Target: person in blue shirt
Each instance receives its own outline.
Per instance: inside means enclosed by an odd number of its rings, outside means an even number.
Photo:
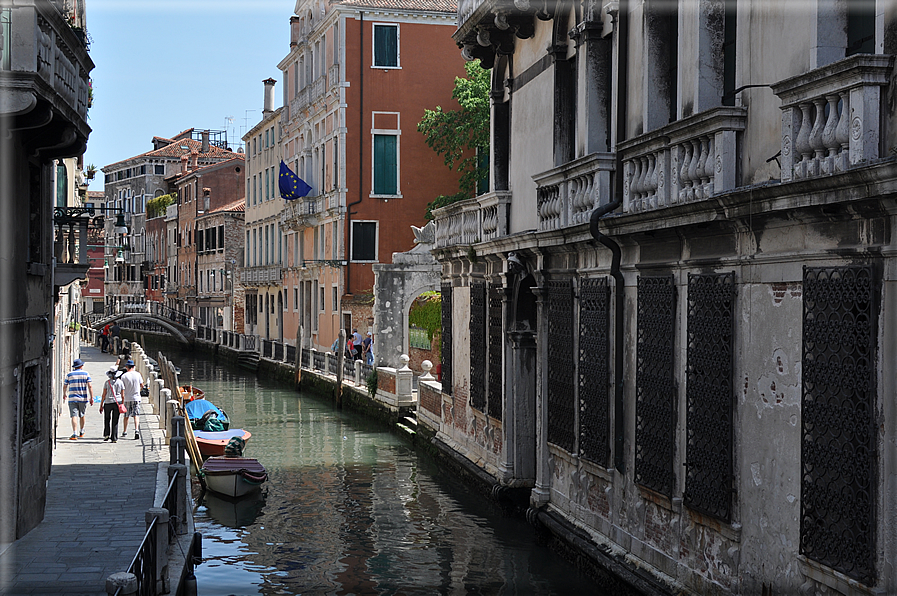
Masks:
[[[63,393],[62,398],[64,402],[68,400],[69,409],[73,433],[69,440],[76,440],[84,437],[85,419],[87,405],[94,402],[94,396],[91,383],[91,377],[83,368],[84,362],[79,358],[73,362],[73,370],[66,374],[63,385]],[[80,431],[78,425],[80,420]]]

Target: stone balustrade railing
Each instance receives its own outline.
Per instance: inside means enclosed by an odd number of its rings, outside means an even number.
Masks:
[[[484,2],[484,0],[459,0],[458,4],[457,13],[458,16],[457,21],[458,27],[461,27]]]
[[[333,89],[333,88],[337,87],[340,82],[340,65],[337,63],[332,65],[328,69],[328,77],[329,88]]]
[[[439,209],[433,212],[436,229],[436,248],[473,244],[488,241],[507,235],[508,231],[508,213],[511,197],[510,192],[501,191],[488,193],[475,198],[455,203]]]
[[[243,283],[255,283],[278,282],[282,279],[282,267],[279,265],[268,265],[270,266],[247,267],[240,271],[240,281]]]
[[[881,133],[881,90],[888,82],[894,63],[894,56],[861,54],[850,57],[772,85],[773,92],[782,100],[781,178],[783,182],[836,174],[855,166],[878,158]]]
[[[309,104],[313,103],[319,99],[324,95],[327,88],[326,83],[326,75],[321,75],[312,83],[308,86],[308,102]]]
[[[623,171],[624,212],[638,213],[706,199],[737,187],[737,167],[739,135],[745,128],[747,109],[739,107],[718,107],[672,123],[662,128],[621,143],[618,148],[622,155]]]
[[[573,161],[532,177],[537,184],[537,206],[540,231],[552,230],[587,223],[591,211],[600,204],[609,202],[611,198],[611,175],[615,168],[614,154],[609,153],[596,153]]]
[[[283,229],[293,230],[297,231],[318,224],[318,218],[324,209],[325,197],[318,195],[313,197],[308,197],[291,201],[285,203],[280,215],[280,224]],[[333,193],[330,197],[330,201],[334,202],[338,201],[338,193]]]

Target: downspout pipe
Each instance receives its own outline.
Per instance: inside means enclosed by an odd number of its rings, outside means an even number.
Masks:
[[[625,425],[623,364],[624,346],[624,280],[621,271],[621,249],[617,242],[600,232],[599,223],[604,216],[619,208],[623,204],[622,159],[620,151],[615,150],[615,178],[614,197],[612,201],[595,209],[590,216],[589,230],[592,237],[611,252],[612,258],[610,274],[615,281],[614,328],[614,433],[614,467],[621,473],[625,473],[624,442]],[[617,99],[615,103],[616,129],[616,146],[618,147],[624,136],[627,117],[625,95],[628,83],[628,22],[629,0],[621,0],[619,6],[617,31],[618,37]]]
[[[358,141],[359,145],[358,156],[358,199],[347,205],[345,238],[347,238],[347,250],[345,272],[345,295],[351,294],[351,278],[350,274],[351,252],[351,208],[361,202],[363,197],[363,186],[362,182],[364,178],[363,157],[363,142],[364,96],[364,73],[365,69],[364,50],[364,11],[359,11],[360,24],[359,33],[360,60],[359,77],[359,108]]]

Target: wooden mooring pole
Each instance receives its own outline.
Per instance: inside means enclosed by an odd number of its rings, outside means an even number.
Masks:
[[[337,354],[337,361],[338,365],[337,370],[337,380],[335,392],[335,401],[337,410],[342,408],[342,383],[346,341],[346,333],[345,329],[340,329],[339,336],[339,342]]]

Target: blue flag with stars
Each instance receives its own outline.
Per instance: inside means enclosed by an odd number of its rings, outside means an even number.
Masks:
[[[305,197],[313,188],[301,179],[281,160],[279,178],[279,188],[281,196],[285,200],[293,200]]]

